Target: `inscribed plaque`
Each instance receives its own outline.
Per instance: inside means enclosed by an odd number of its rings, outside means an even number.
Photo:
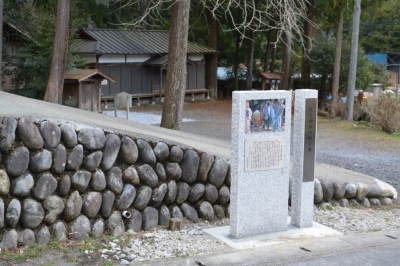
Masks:
[[[306,100],[305,116],[304,149],[304,153],[303,176],[303,182],[313,182],[314,180],[315,161],[316,135],[317,111],[317,98],[310,98]]]
[[[273,137],[259,138],[253,139],[249,139],[245,141],[245,172],[255,171],[259,171],[283,168],[283,160],[284,140],[283,136],[275,136]]]

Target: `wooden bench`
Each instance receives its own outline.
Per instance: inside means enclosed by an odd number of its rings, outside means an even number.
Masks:
[[[153,92],[155,93],[139,93],[131,94],[132,98],[132,99],[136,99],[137,103],[137,106],[140,106],[140,103],[141,99],[146,98],[151,98],[151,103],[155,105],[155,98],[161,96],[159,95],[161,94]],[[194,99],[195,94],[203,94],[203,92],[206,96],[206,99],[210,99],[210,89],[201,88],[199,89],[189,89],[185,90],[185,95],[191,95],[191,101],[194,102],[195,98]],[[109,108],[108,107],[108,101],[114,101],[114,95],[108,95],[106,96],[102,96],[101,99],[102,102],[105,102],[105,109]],[[160,95],[163,97],[164,95],[165,94]]]
[[[190,94],[191,94],[191,101],[194,102],[194,95],[197,94],[202,94],[202,93],[206,94],[206,99],[210,99],[210,91],[209,89],[201,88],[199,89],[189,89],[185,90],[185,95]]]
[[[101,102],[105,102],[105,104],[104,108],[107,109],[108,107],[108,106],[107,102],[111,100],[112,101],[114,101],[114,95],[109,95],[105,96],[101,96]]]
[[[152,102],[152,104],[155,104],[155,98],[160,95],[157,93],[139,93],[135,94],[131,94],[132,99],[136,99],[137,101],[137,106],[140,106],[140,100],[143,98],[151,98]],[[105,102],[105,109],[109,108],[108,107],[108,101],[114,101],[114,95],[108,95],[106,96],[102,96],[101,99],[102,102]],[[132,107],[132,102],[131,105]]]
[[[137,106],[140,106],[140,102],[141,98],[151,98],[151,103],[154,104],[155,104],[155,99],[158,95],[159,97],[159,93],[139,93],[135,94],[132,94],[132,99],[137,99]]]

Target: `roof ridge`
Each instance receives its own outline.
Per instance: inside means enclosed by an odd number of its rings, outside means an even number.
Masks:
[[[118,29],[102,28],[82,28],[82,30],[91,30],[108,31],[128,31],[145,32],[169,32],[169,30],[149,30],[133,29]]]
[[[147,30],[117,29],[87,28],[82,28],[80,31],[82,37],[97,41],[101,41],[101,45],[100,49],[95,48],[93,42],[82,42],[76,45],[77,51],[87,51],[87,53],[94,53],[99,50],[104,54],[159,54],[168,53],[169,39],[169,31],[161,30]],[[188,40],[188,53],[213,53],[217,51],[204,45],[195,43]]]

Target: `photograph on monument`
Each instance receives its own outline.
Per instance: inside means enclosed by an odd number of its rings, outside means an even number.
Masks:
[[[284,131],[285,127],[285,99],[260,99],[256,100],[247,100],[245,110],[246,117],[245,122],[245,133],[272,132]]]

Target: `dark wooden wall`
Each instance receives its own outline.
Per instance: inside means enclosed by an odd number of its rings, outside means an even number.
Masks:
[[[104,96],[113,95],[120,92],[125,92],[130,94],[143,93],[158,92],[160,83],[159,79],[160,71],[159,67],[153,67],[153,90],[151,87],[151,73],[152,67],[148,66],[144,66],[140,63],[135,63],[131,64],[100,64],[99,69],[105,73],[113,77],[116,81],[115,83],[109,82],[107,85],[103,85],[101,91]],[[187,89],[205,88],[205,64],[201,63],[193,65],[188,65],[187,74]],[[165,85],[166,72],[163,71],[163,88]]]

